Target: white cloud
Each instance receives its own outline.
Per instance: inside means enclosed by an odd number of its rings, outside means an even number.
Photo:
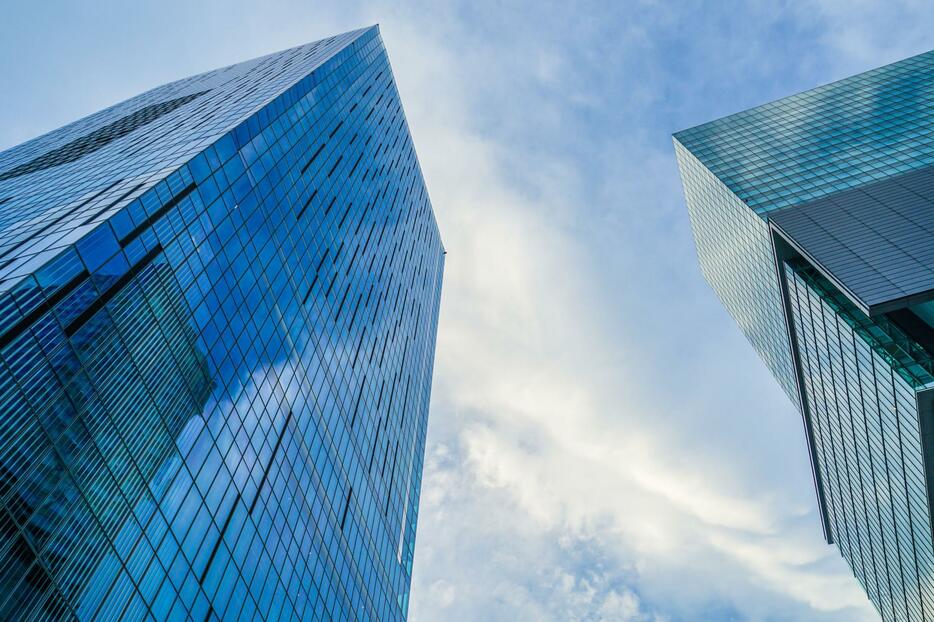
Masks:
[[[830,26],[822,30],[820,38],[822,44],[833,51],[832,58],[834,69],[839,72],[840,77],[899,60],[929,50],[932,42],[929,26],[934,18],[934,5],[923,0],[904,0],[892,3],[880,3],[869,0],[819,0],[813,3],[796,7],[804,18],[807,11],[809,20],[817,20]]]
[[[428,459],[425,472],[411,610],[413,619],[759,619],[872,620],[875,614],[835,551],[821,541],[798,418],[700,284],[688,237],[674,218],[685,220],[668,154],[631,142],[617,145],[629,154],[604,153],[597,142],[578,159],[533,136],[538,132],[572,132],[582,121],[565,117],[582,103],[605,110],[613,104],[598,83],[553,106],[549,89],[569,88],[567,72],[587,73],[553,41],[534,45],[534,34],[517,27],[511,37],[474,54],[458,23],[432,29],[413,12],[382,23],[448,251]],[[627,172],[594,189],[588,158],[607,156],[600,165]],[[628,111],[652,102],[649,88],[629,100]],[[485,96],[512,81],[507,102]],[[531,79],[509,74],[526,65]],[[475,61],[503,56],[502,66]],[[472,82],[480,70],[489,84]]]

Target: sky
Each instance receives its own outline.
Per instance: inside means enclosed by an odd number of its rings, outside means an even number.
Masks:
[[[800,417],[700,276],[671,141],[675,131],[927,50],[933,45],[934,3],[918,1],[714,2],[385,1],[296,2],[118,2],[7,2],[0,30],[0,150],[167,81],[379,22],[446,248],[447,256],[410,607],[411,620],[866,621],[879,619],[836,550],[823,542]]]

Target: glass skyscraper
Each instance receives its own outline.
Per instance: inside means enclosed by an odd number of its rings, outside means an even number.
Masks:
[[[407,612],[444,252],[388,59],[376,26],[169,83],[0,154],[0,619],[205,620],[402,620]]]
[[[837,546],[884,621],[934,621],[934,544],[932,540],[934,465],[934,220],[934,52],[930,52],[674,134],[674,142],[702,272],[785,391],[802,412],[825,537]]]

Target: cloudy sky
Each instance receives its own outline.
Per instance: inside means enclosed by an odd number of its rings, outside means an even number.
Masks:
[[[878,619],[842,561],[822,540],[800,419],[700,277],[669,135],[675,131],[931,48],[934,7],[930,2],[639,2],[378,2],[172,2],[150,4],[117,2],[24,2],[6,6],[0,28],[0,148],[5,148],[163,82],[365,25],[380,22],[447,250],[447,260],[410,614],[413,620],[770,620],[864,621]]]

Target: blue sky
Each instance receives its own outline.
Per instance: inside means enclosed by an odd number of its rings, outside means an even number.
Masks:
[[[5,148],[166,81],[366,25],[380,23],[448,252],[411,606],[412,620],[770,620],[866,621],[878,619],[837,553],[822,541],[799,417],[700,277],[669,135],[677,130],[929,49],[934,12],[931,3],[846,1],[714,3],[674,2],[343,2],[24,2],[8,4],[0,29],[0,148]]]

